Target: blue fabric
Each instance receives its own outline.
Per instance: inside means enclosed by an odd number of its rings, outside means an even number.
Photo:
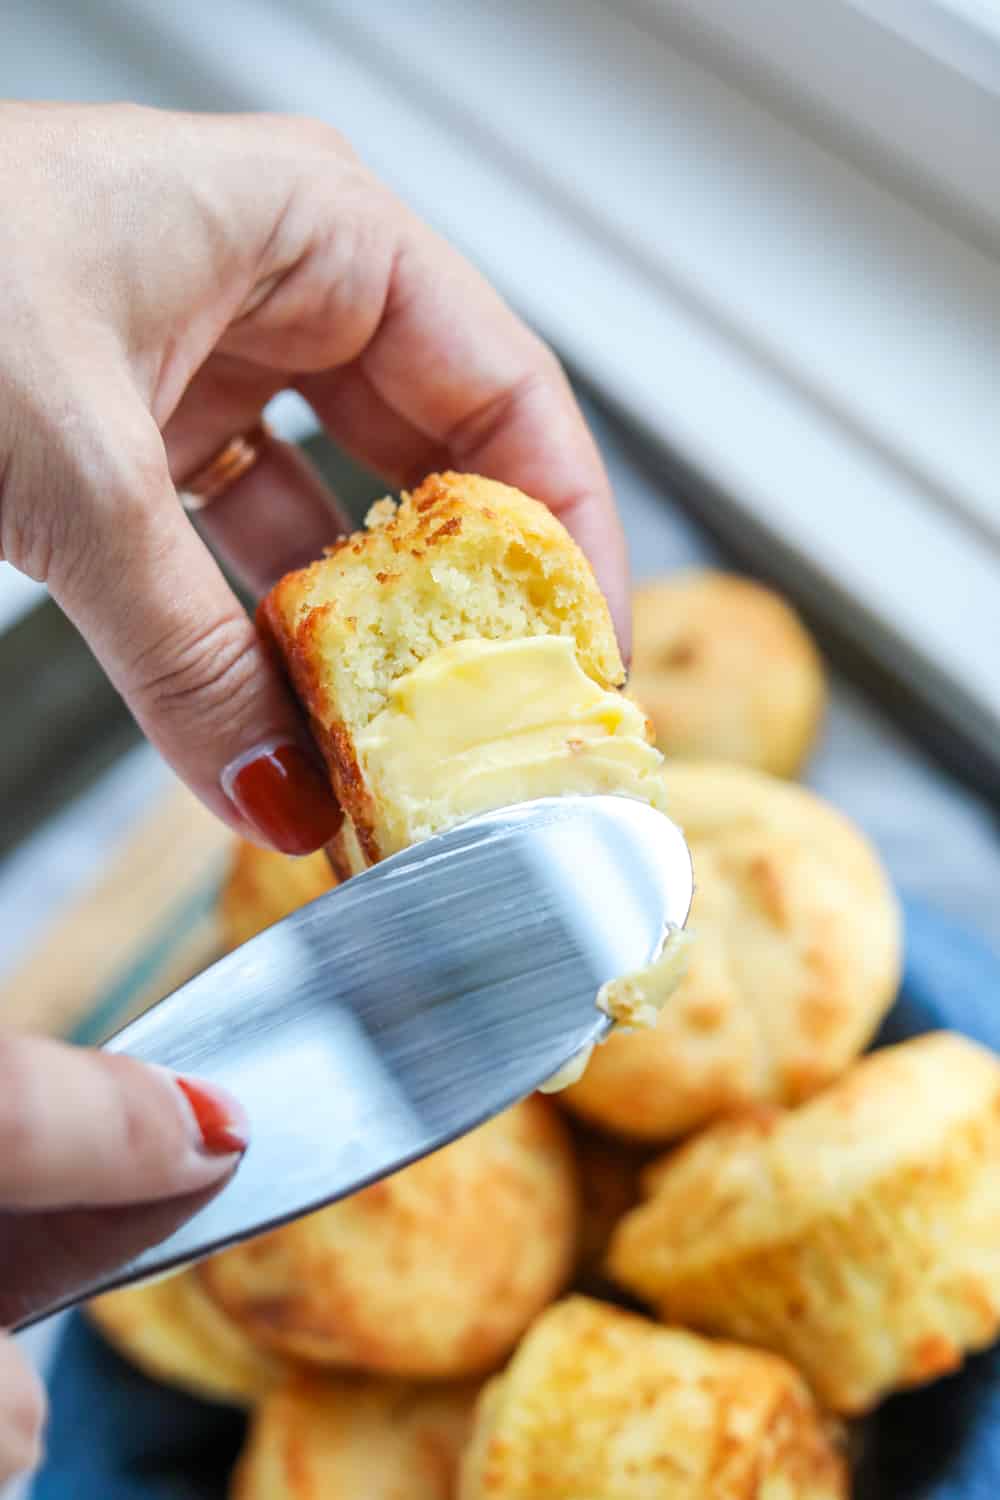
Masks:
[[[114,1354],[81,1316],[70,1317],[56,1354],[50,1386],[50,1412],[46,1462],[33,1487],[31,1500],[224,1500],[228,1477],[244,1437],[245,1423],[241,1413],[195,1400],[148,1380]]]
[[[227,1476],[243,1435],[241,1416],[179,1395],[144,1379],[110,1352],[79,1317],[70,1319],[53,1368],[47,1462],[33,1489],[32,1500],[224,1500]],[[925,1389],[892,1398],[862,1427],[855,1500],[995,1500],[1000,1496],[1000,1350],[970,1360],[960,1374]],[[941,1026],[961,1030],[1000,1051],[1000,957],[942,917],[912,903],[907,909],[907,966],[901,997],[877,1040],[882,1045]]]

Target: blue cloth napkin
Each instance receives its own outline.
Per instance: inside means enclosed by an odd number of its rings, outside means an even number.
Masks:
[[[32,1490],[32,1500],[225,1500],[227,1476],[243,1436],[244,1421],[237,1413],[203,1404],[148,1381],[115,1356],[78,1316],[71,1318],[57,1353],[50,1385],[51,1410],[47,1461]],[[995,1500],[1000,1496],[1000,1350],[971,1359],[959,1374],[924,1389],[892,1398],[863,1426],[855,1492],[857,1500]],[[941,1026],[961,1030],[1000,1051],[1000,957],[945,919],[914,903],[906,908],[907,964],[901,996],[877,1039],[881,1046]]]

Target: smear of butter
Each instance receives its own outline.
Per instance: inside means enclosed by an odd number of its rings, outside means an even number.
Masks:
[[[600,686],[581,669],[571,637],[546,635],[506,641],[466,640],[442,647],[392,684],[386,705],[355,738],[356,751],[383,824],[386,853],[392,853],[470,816],[512,803],[574,792],[627,794],[665,810],[660,753],[649,743],[643,711],[618,691]]]
[[[672,928],[658,957],[646,968],[606,983],[598,993],[596,1004],[618,1027],[647,1029],[655,1026],[664,1008],[686,971],[692,935],[683,929]],[[566,1064],[540,1086],[539,1091],[545,1093],[559,1092],[578,1082],[585,1072],[596,1044],[589,1044],[573,1055]]]
[[[539,1093],[553,1093],[561,1091],[578,1082],[585,1072],[593,1053],[595,1044],[591,1043],[582,1048],[570,1058],[566,1064],[539,1086]]]
[[[633,1028],[647,1028],[655,1026],[663,1009],[683,976],[687,966],[692,935],[681,928],[671,928],[660,954],[648,967],[606,983],[599,992],[596,1005],[618,1025]]]

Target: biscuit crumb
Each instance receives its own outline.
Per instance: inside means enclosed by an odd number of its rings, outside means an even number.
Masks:
[[[427,537],[428,544],[436,543],[444,538],[461,533],[462,525],[461,517],[453,516],[442,524]]]
[[[390,524],[396,515],[397,507],[392,497],[387,495],[374,502],[370,507],[365,517],[365,525],[368,530],[381,530]]]

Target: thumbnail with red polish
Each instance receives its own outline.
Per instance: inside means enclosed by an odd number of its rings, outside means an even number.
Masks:
[[[323,768],[314,755],[300,745],[287,742],[262,746],[238,759],[223,774],[221,784],[243,819],[257,834],[274,848],[291,855],[306,855],[325,845],[338,832],[343,815],[329,787]]]
[[[249,1139],[246,1117],[235,1101],[223,1092],[199,1080],[178,1076],[176,1082],[190,1104],[201,1135],[203,1150],[210,1155],[229,1155],[243,1152],[247,1147]]]

